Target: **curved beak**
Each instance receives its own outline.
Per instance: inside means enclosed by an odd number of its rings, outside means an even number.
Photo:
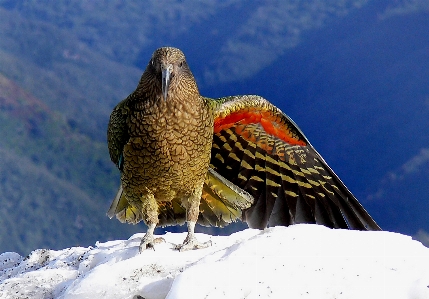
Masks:
[[[162,75],[162,93],[165,101],[167,100],[167,96],[170,83],[171,75],[171,74],[173,70],[173,65],[169,64],[165,65],[163,65],[161,69]]]

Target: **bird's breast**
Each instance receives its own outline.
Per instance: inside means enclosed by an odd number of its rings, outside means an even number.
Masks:
[[[130,139],[124,149],[124,168],[128,175],[142,178],[142,183],[146,184],[155,177],[163,177],[164,181],[170,185],[178,182],[191,181],[193,176],[204,177],[209,163],[213,130],[213,121],[208,109],[193,107],[169,107],[165,105],[159,105],[146,110],[134,111],[131,115],[128,122]]]

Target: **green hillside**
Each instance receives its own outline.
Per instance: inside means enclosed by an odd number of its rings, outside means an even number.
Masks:
[[[122,237],[126,237],[130,234],[138,231],[138,227],[121,225],[107,218],[105,213],[117,187],[119,176],[109,159],[105,143],[91,140],[90,138],[75,131],[60,114],[51,110],[39,100],[23,90],[16,84],[5,77],[0,75],[0,156],[0,198],[1,202],[0,213],[0,252],[15,251],[26,253],[38,247],[61,248],[65,246],[94,244],[95,240]]]

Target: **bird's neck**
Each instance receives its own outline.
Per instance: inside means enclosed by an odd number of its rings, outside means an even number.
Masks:
[[[193,117],[198,118],[201,113],[202,105],[201,99],[200,99],[199,95],[191,95],[178,95],[167,97],[167,100],[165,102],[161,97],[161,101],[158,101],[157,104],[161,109],[165,109],[165,113],[173,115],[177,117],[183,116],[187,115],[189,117]]]

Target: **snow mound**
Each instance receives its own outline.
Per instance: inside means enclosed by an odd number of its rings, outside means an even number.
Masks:
[[[100,243],[88,248],[76,247],[57,251],[53,250],[37,249],[25,258],[15,253],[6,252],[0,255],[0,298],[128,298],[132,299],[183,298],[376,298],[429,298],[429,249],[408,236],[387,232],[367,232],[329,229],[319,225],[293,225],[295,226],[270,228],[262,231],[249,229],[227,236],[213,236],[197,234],[200,241],[212,240],[213,246],[206,249],[184,252],[173,251],[174,245],[182,242],[186,235],[169,233],[163,236],[166,242],[156,246],[155,251],[148,250],[139,255],[138,248],[142,234],[133,235],[129,240]]]

